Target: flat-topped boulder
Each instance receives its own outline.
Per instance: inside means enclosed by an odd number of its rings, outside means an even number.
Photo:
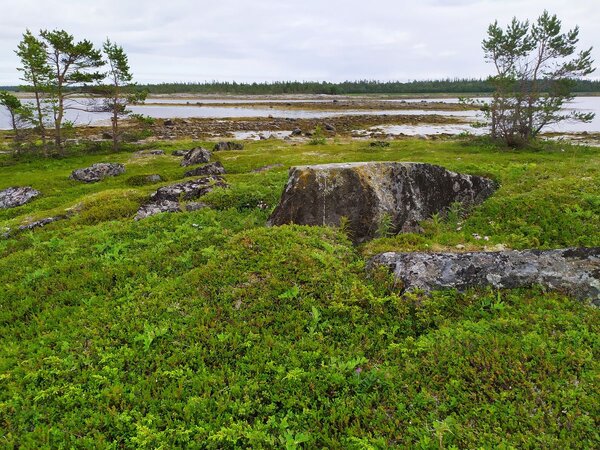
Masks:
[[[185,172],[184,177],[199,176],[222,175],[226,173],[225,169],[220,161],[215,161],[217,162],[210,163],[203,166],[198,167]]]
[[[22,187],[10,187],[0,191],[0,209],[6,209],[15,207],[23,205],[27,203],[36,197],[40,195],[40,192],[28,186]]]
[[[80,181],[88,183],[98,182],[107,177],[117,176],[125,172],[125,168],[123,164],[117,163],[96,163],[89,167],[74,170],[71,175],[71,178]]]
[[[210,151],[202,147],[198,147],[190,150],[185,154],[181,162],[181,166],[186,167],[188,166],[201,164],[209,162],[212,155]]]
[[[548,289],[561,291],[579,299],[590,299],[596,306],[600,306],[600,247],[594,248],[572,248],[553,250],[539,250],[453,253],[400,253],[390,252],[377,255],[371,259],[369,266],[382,265],[387,266],[401,284],[403,290],[412,290],[419,289],[426,292],[443,289],[456,289],[460,291],[474,287],[492,286],[496,288],[516,288],[540,285]]]
[[[444,212],[456,201],[468,206],[479,204],[495,191],[497,183],[487,178],[456,173],[439,166],[424,163],[402,162],[357,162],[291,167],[289,178],[279,204],[268,221],[268,225],[298,224],[339,226],[341,219],[346,218],[352,238],[357,244],[376,237],[376,230],[384,220],[391,223],[394,232],[414,232],[419,230],[419,223],[437,213]]]

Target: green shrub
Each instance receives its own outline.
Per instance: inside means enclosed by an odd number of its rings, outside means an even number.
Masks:
[[[326,144],[326,137],[324,132],[321,126],[319,125],[318,124],[315,128],[309,141],[309,145],[322,145]]]

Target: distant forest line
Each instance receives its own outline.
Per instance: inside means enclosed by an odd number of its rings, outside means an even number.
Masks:
[[[495,89],[487,80],[475,79],[447,79],[445,80],[426,80],[405,82],[389,81],[384,82],[367,80],[338,82],[340,83],[296,81],[253,83],[219,82],[142,84],[135,86],[140,89],[146,89],[151,94],[177,94],[181,93],[200,94],[231,94],[254,95],[295,94],[326,94],[330,95],[351,94],[431,94],[454,93],[491,93]],[[600,92],[600,80],[576,80],[573,90],[574,93],[585,93]],[[26,89],[15,86],[0,86],[0,90],[19,91]]]

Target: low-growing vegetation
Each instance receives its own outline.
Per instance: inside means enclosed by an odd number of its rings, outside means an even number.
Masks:
[[[139,157],[125,145],[120,153],[82,154],[76,149],[64,159],[1,155],[0,187],[31,185],[43,195],[18,209],[0,209],[0,288],[0,447],[10,448],[592,448],[600,446],[598,376],[600,313],[596,307],[542,289],[450,291],[402,294],[386,271],[366,272],[366,258],[381,251],[444,250],[600,246],[600,151],[596,148],[547,143],[521,151],[501,150],[486,141],[394,141],[389,146],[357,141],[302,144],[271,140],[246,144],[245,150],[216,152],[213,157],[224,165],[229,189],[217,189],[201,199],[212,207],[133,221],[136,210],[157,187],[183,179],[184,169],[170,152],[208,143],[185,141],[156,143],[167,155]],[[501,187],[492,197],[469,213],[456,206],[422,224],[423,233],[393,235],[383,222],[378,239],[355,248],[343,228],[288,226],[266,228],[265,223],[280,197],[290,165],[367,160],[421,161],[438,164],[455,171],[493,177]],[[74,169],[105,161],[125,163],[127,173],[89,185],[68,179]],[[33,231],[18,231],[19,226],[69,209],[69,217]],[[148,174],[160,174],[163,181],[149,185],[144,181]],[[251,173],[254,168],[283,163],[263,173]]]

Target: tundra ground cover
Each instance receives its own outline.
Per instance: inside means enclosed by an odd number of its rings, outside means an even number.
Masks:
[[[501,150],[482,141],[393,141],[389,147],[373,147],[358,141],[308,145],[272,141],[247,144],[245,150],[214,153],[227,171],[228,189],[215,190],[203,199],[213,208],[132,221],[138,206],[158,187],[181,179],[185,170],[169,152],[201,143],[184,141],[156,144],[167,156],[138,156],[131,152],[78,154],[55,160],[5,156],[0,165],[0,188],[30,184],[44,195],[22,207],[0,211],[0,225],[12,233],[0,242],[0,446],[30,448],[382,448],[396,446],[418,448],[590,448],[599,446],[598,362],[600,313],[593,307],[542,289],[446,291],[429,296],[398,293],[390,277],[382,272],[366,274],[365,258],[380,251],[403,250],[479,249],[484,247],[539,248],[600,245],[600,150],[550,143],[536,149],[516,152]],[[457,210],[423,223],[423,233],[389,236],[383,225],[380,238],[354,248],[342,229],[293,226],[267,228],[263,225],[282,192],[290,165],[365,160],[420,161],[434,163],[455,171],[490,176],[501,184],[497,193],[465,217]],[[82,184],[67,178],[74,169],[105,161],[125,163],[126,174],[93,184]],[[72,217],[32,231],[14,231],[21,224],[62,213],[71,208]],[[166,181],[149,185],[140,182],[146,174],[159,174]],[[284,165],[262,173],[250,173],[253,169],[270,164]]]

